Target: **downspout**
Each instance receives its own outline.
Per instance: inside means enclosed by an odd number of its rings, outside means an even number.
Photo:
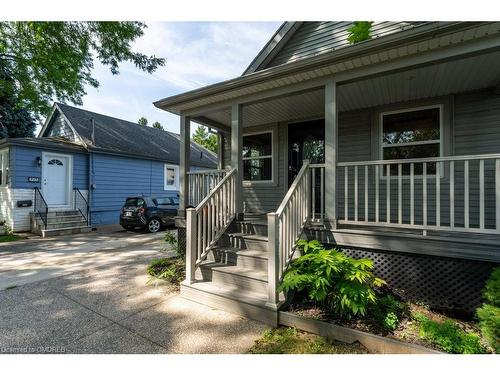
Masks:
[[[94,172],[93,153],[89,148],[88,165],[88,197],[87,195],[89,210],[89,224],[92,228],[92,204],[93,198],[92,200],[93,188],[93,170]],[[94,146],[95,144],[95,122],[93,116],[91,119],[91,145]]]

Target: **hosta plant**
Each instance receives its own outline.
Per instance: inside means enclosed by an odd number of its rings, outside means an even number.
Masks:
[[[326,249],[316,241],[308,242],[301,241],[296,244],[303,255],[292,262],[289,268],[285,273],[280,287],[281,291],[287,292],[292,291],[305,292],[310,299],[329,308],[343,317],[350,318],[356,316],[364,316],[367,312],[368,307],[376,302],[377,298],[374,288],[379,287],[385,284],[383,280],[376,277],[372,274],[373,262],[369,259],[354,259],[335,249]]]

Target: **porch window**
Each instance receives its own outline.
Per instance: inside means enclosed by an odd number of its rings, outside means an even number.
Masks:
[[[244,181],[273,181],[273,136],[272,131],[255,134],[245,135],[243,137],[243,157],[243,175]]]
[[[179,168],[177,165],[173,165],[165,164],[164,167],[164,190],[178,190],[179,188]]]
[[[434,106],[408,110],[389,112],[381,114],[381,120],[382,154],[383,160],[428,158],[441,156],[441,106]],[[436,163],[427,163],[427,174],[435,174],[436,167]],[[422,175],[423,163],[415,163],[415,175]],[[410,174],[410,163],[402,165],[402,172],[405,176]],[[391,165],[391,175],[397,174],[397,164]]]
[[[0,186],[5,186],[8,184],[9,174],[9,154],[7,150],[3,150],[5,151],[0,151]]]

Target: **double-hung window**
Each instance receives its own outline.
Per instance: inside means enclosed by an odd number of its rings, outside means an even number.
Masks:
[[[383,160],[428,158],[441,156],[442,143],[441,124],[441,106],[433,106],[383,113],[381,115],[381,152]],[[436,170],[436,164],[430,161],[427,165],[427,173],[433,175]],[[414,172],[417,175],[422,175],[423,171],[423,163],[415,163]],[[405,176],[410,174],[410,164],[405,162],[402,166],[402,172]],[[391,165],[391,175],[397,174],[397,164]],[[384,168],[384,175],[387,173]]]
[[[269,182],[273,181],[273,131],[267,131],[261,133],[246,135],[243,136],[243,148],[242,152],[243,166],[243,177],[244,181],[259,182]]]
[[[4,151],[0,151],[0,186],[7,186],[9,177],[9,155],[8,150],[2,150]]]
[[[164,167],[164,190],[178,190],[179,188],[179,167],[176,165],[165,164]]]

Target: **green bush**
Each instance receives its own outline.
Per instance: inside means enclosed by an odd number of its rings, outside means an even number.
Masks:
[[[376,324],[380,327],[388,331],[394,331],[399,325],[400,321],[402,317],[407,311],[407,304],[397,299],[393,295],[388,294],[378,298],[377,303],[372,306],[370,310],[370,314],[373,318]]]
[[[185,277],[185,264],[184,259],[179,257],[175,258],[166,258],[156,259],[151,262],[147,269],[147,272],[150,278],[149,282],[153,282],[157,279],[164,280],[176,284],[180,283]]]
[[[343,317],[350,318],[354,316],[365,316],[369,305],[376,303],[377,298],[374,288],[385,284],[384,280],[374,277],[372,272],[373,262],[369,259],[355,259],[347,256],[341,252],[334,249],[326,250],[316,241],[307,242],[301,241],[296,244],[304,255],[293,261],[284,276],[279,290],[286,292],[294,291],[307,293],[310,299],[326,306]]]
[[[169,245],[169,249],[166,250],[171,250],[175,251],[178,257],[184,258],[185,256],[185,249],[181,249],[178,244],[178,240],[176,235],[172,232],[168,230],[165,234],[164,238],[165,242]]]
[[[483,296],[486,302],[476,311],[481,331],[483,335],[496,353],[500,353],[500,267],[497,267],[492,273],[485,285]]]

